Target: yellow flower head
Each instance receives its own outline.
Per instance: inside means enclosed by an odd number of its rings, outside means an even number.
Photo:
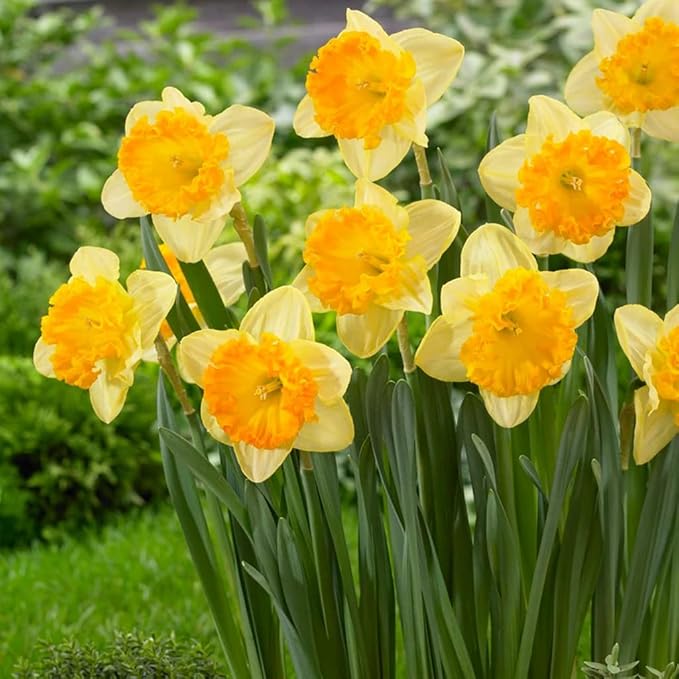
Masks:
[[[496,203],[514,212],[514,223],[517,235],[525,241],[533,253],[540,255],[562,253],[579,262],[591,262],[604,254],[612,242],[616,225],[629,226],[641,220],[650,208],[651,193],[645,181],[631,166],[628,150],[629,138],[627,130],[612,113],[599,112],[582,119],[560,102],[544,96],[535,96],[530,99],[526,133],[506,140],[488,153],[478,167],[482,186]]]
[[[413,142],[426,147],[428,141],[425,133],[427,108],[440,98],[455,77],[462,63],[465,48],[456,40],[419,28],[405,30],[389,36],[378,23],[360,11],[347,9],[347,28],[321,48],[311,62],[306,81],[307,94],[300,103],[294,119],[294,129],[301,137],[319,137],[335,135],[346,164],[355,176],[375,181],[385,176],[402,160]]]
[[[415,362],[425,373],[444,381],[470,381],[477,384],[489,414],[502,427],[513,427],[524,421],[534,410],[541,389],[557,382],[568,372],[577,341],[576,329],[593,314],[599,287],[596,278],[589,272],[579,269],[540,273],[535,259],[522,241],[507,229],[497,224],[486,224],[474,231],[463,246],[461,256],[461,277],[445,284],[441,291],[442,315],[430,327],[417,350]]]
[[[646,463],[665,447],[679,431],[679,304],[667,313],[663,320],[650,310],[640,305],[630,304],[617,309],[614,318],[618,340],[634,371],[647,385],[636,390],[634,397],[636,420],[634,436],[634,457],[638,465]]]
[[[70,262],[71,278],[51,296],[49,312],[41,321],[41,336],[36,343],[33,357],[35,366],[41,374],[89,390],[92,406],[98,417],[105,422],[110,422],[119,414],[134,377],[134,370],[144,354],[151,351],[163,320],[174,303],[177,287],[175,281],[165,273],[141,270],[136,271],[127,278],[127,291],[119,282],[119,259],[113,252],[98,247],[80,247]]]
[[[293,284],[304,292],[313,311],[337,311],[337,331],[341,340],[350,351],[360,357],[372,356],[389,340],[406,310],[431,313],[432,294],[427,271],[434,266],[456,236],[461,218],[458,210],[440,201],[428,199],[415,202],[405,207],[398,206],[396,198],[380,187],[364,179],[356,181],[355,206],[319,211],[309,217],[306,224],[307,239],[303,254],[306,265]]]
[[[353,422],[346,403],[342,400],[351,376],[350,364],[335,351],[314,341],[314,330],[310,309],[302,294],[292,286],[284,286],[267,294],[252,307],[244,317],[239,330],[199,330],[181,340],[178,352],[179,367],[184,379],[203,388],[201,415],[206,428],[215,439],[233,447],[243,473],[254,482],[264,481],[278,469],[293,448],[317,452],[340,451],[352,442],[354,434]]]
[[[566,102],[582,116],[601,110],[609,110],[619,116],[627,126],[641,129],[651,136],[671,141],[679,141],[679,3],[675,0],[647,0],[631,18],[608,10],[596,9],[593,14],[594,50],[578,62],[569,75],[565,90]]]
[[[207,115],[202,104],[188,101],[176,88],[167,87],[162,91],[162,101],[145,101],[138,103],[130,110],[125,123],[125,133],[118,154],[118,168],[105,183],[102,193],[103,207],[113,216],[121,219],[151,214],[154,224],[160,235],[180,260],[194,263],[202,259],[220,234],[226,218],[234,204],[240,200],[239,187],[259,169],[269,153],[274,130],[274,122],[268,115],[254,108],[234,105],[215,116]]]

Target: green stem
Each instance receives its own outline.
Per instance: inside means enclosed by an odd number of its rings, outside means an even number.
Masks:
[[[434,198],[434,189],[431,175],[426,155],[426,152],[425,148],[417,144],[413,143],[413,151],[417,167],[419,178],[421,197],[423,199],[430,198]]]
[[[399,348],[403,363],[403,369],[406,376],[416,371],[412,349],[410,344],[407,321],[405,314],[405,312],[397,328],[397,336]]]

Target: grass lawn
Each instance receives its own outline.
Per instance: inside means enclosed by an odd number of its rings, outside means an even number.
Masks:
[[[17,658],[21,656],[29,657],[38,640],[58,641],[66,637],[103,644],[111,639],[115,630],[124,632],[136,630],[145,635],[169,635],[173,631],[178,639],[194,638],[211,647],[217,660],[222,660],[208,610],[182,537],[180,528],[171,508],[164,506],[156,510],[149,510],[121,518],[96,533],[91,533],[78,540],[70,539],[60,546],[39,546],[26,550],[0,553],[0,677],[8,677]]]

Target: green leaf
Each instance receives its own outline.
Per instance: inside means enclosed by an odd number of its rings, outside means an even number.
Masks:
[[[266,228],[264,220],[258,213],[254,218],[253,235],[255,251],[264,279],[266,286],[266,290],[272,289],[273,285],[273,280],[268,257],[268,250]]]
[[[486,154],[498,145],[501,141],[497,121],[497,112],[494,110],[491,116],[487,134],[486,147]],[[502,223],[501,208],[485,193],[486,222],[495,223]]]
[[[667,263],[667,311],[671,310],[679,301],[679,205],[679,201],[676,206]]]
[[[626,292],[627,304],[640,304],[651,309],[652,303],[652,285],[654,237],[651,208],[648,213],[644,219],[627,231],[627,243],[625,265]]]
[[[192,292],[202,314],[209,327],[220,330],[237,327],[238,323],[232,311],[224,305],[220,294],[204,262],[200,261],[193,263],[179,262],[182,271]]]

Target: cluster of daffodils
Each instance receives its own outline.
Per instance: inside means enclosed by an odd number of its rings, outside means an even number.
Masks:
[[[104,249],[83,247],[71,259],[71,279],[53,294],[33,356],[38,371],[89,391],[95,413],[108,423],[121,411],[137,363],[155,357],[154,342],[176,343],[165,320],[179,289],[201,329],[179,339],[177,357],[181,377],[202,389],[201,418],[212,438],[233,448],[245,476],[256,482],[270,477],[294,449],[317,452],[343,450],[354,436],[352,419],[343,397],[351,377],[350,363],[336,351],[314,341],[313,312],[335,311],[338,338],[350,353],[365,359],[378,353],[398,329],[406,333],[405,312],[431,315],[434,301],[429,274],[459,234],[461,218],[458,209],[433,198],[404,205],[376,183],[399,164],[412,146],[427,147],[427,108],[445,93],[461,66],[465,49],[454,39],[417,28],[389,35],[363,12],[347,10],[347,28],[321,48],[310,64],[304,96],[295,114],[294,129],[301,137],[335,136],[345,162],[356,178],[354,205],[321,208],[307,218],[302,270],[290,284],[268,292],[247,311],[237,329],[207,327],[181,266],[203,261],[225,305],[235,304],[244,289],[242,267],[257,261],[241,205],[240,188],[266,161],[275,126],[268,114],[237,104],[214,116],[169,86],[159,101],[138,102],[127,116],[116,169],[102,189],[104,208],[117,219],[151,215],[170,274],[141,269],[128,276],[126,289],[118,281],[118,258]],[[566,105],[542,95],[530,99],[526,131],[490,150],[479,166],[481,184],[494,201],[512,214],[514,230],[495,223],[472,228],[461,249],[460,276],[441,286],[440,316],[432,320],[416,352],[414,365],[438,380],[475,384],[491,417],[502,427],[514,427],[531,416],[543,388],[556,383],[568,372],[578,341],[577,329],[591,317],[600,290],[595,276],[583,268],[541,271],[534,255],[560,254],[584,264],[602,257],[612,243],[616,226],[633,226],[649,212],[651,193],[643,178],[632,168],[630,130],[679,141],[679,4],[674,0],[648,0],[631,19],[602,9],[594,12],[594,50],[575,67],[566,85]],[[635,457],[641,464],[656,455],[679,430],[679,306],[662,320],[649,310],[632,304],[616,311],[615,323],[620,343],[644,386],[636,392]],[[213,248],[231,215],[243,242]]]

